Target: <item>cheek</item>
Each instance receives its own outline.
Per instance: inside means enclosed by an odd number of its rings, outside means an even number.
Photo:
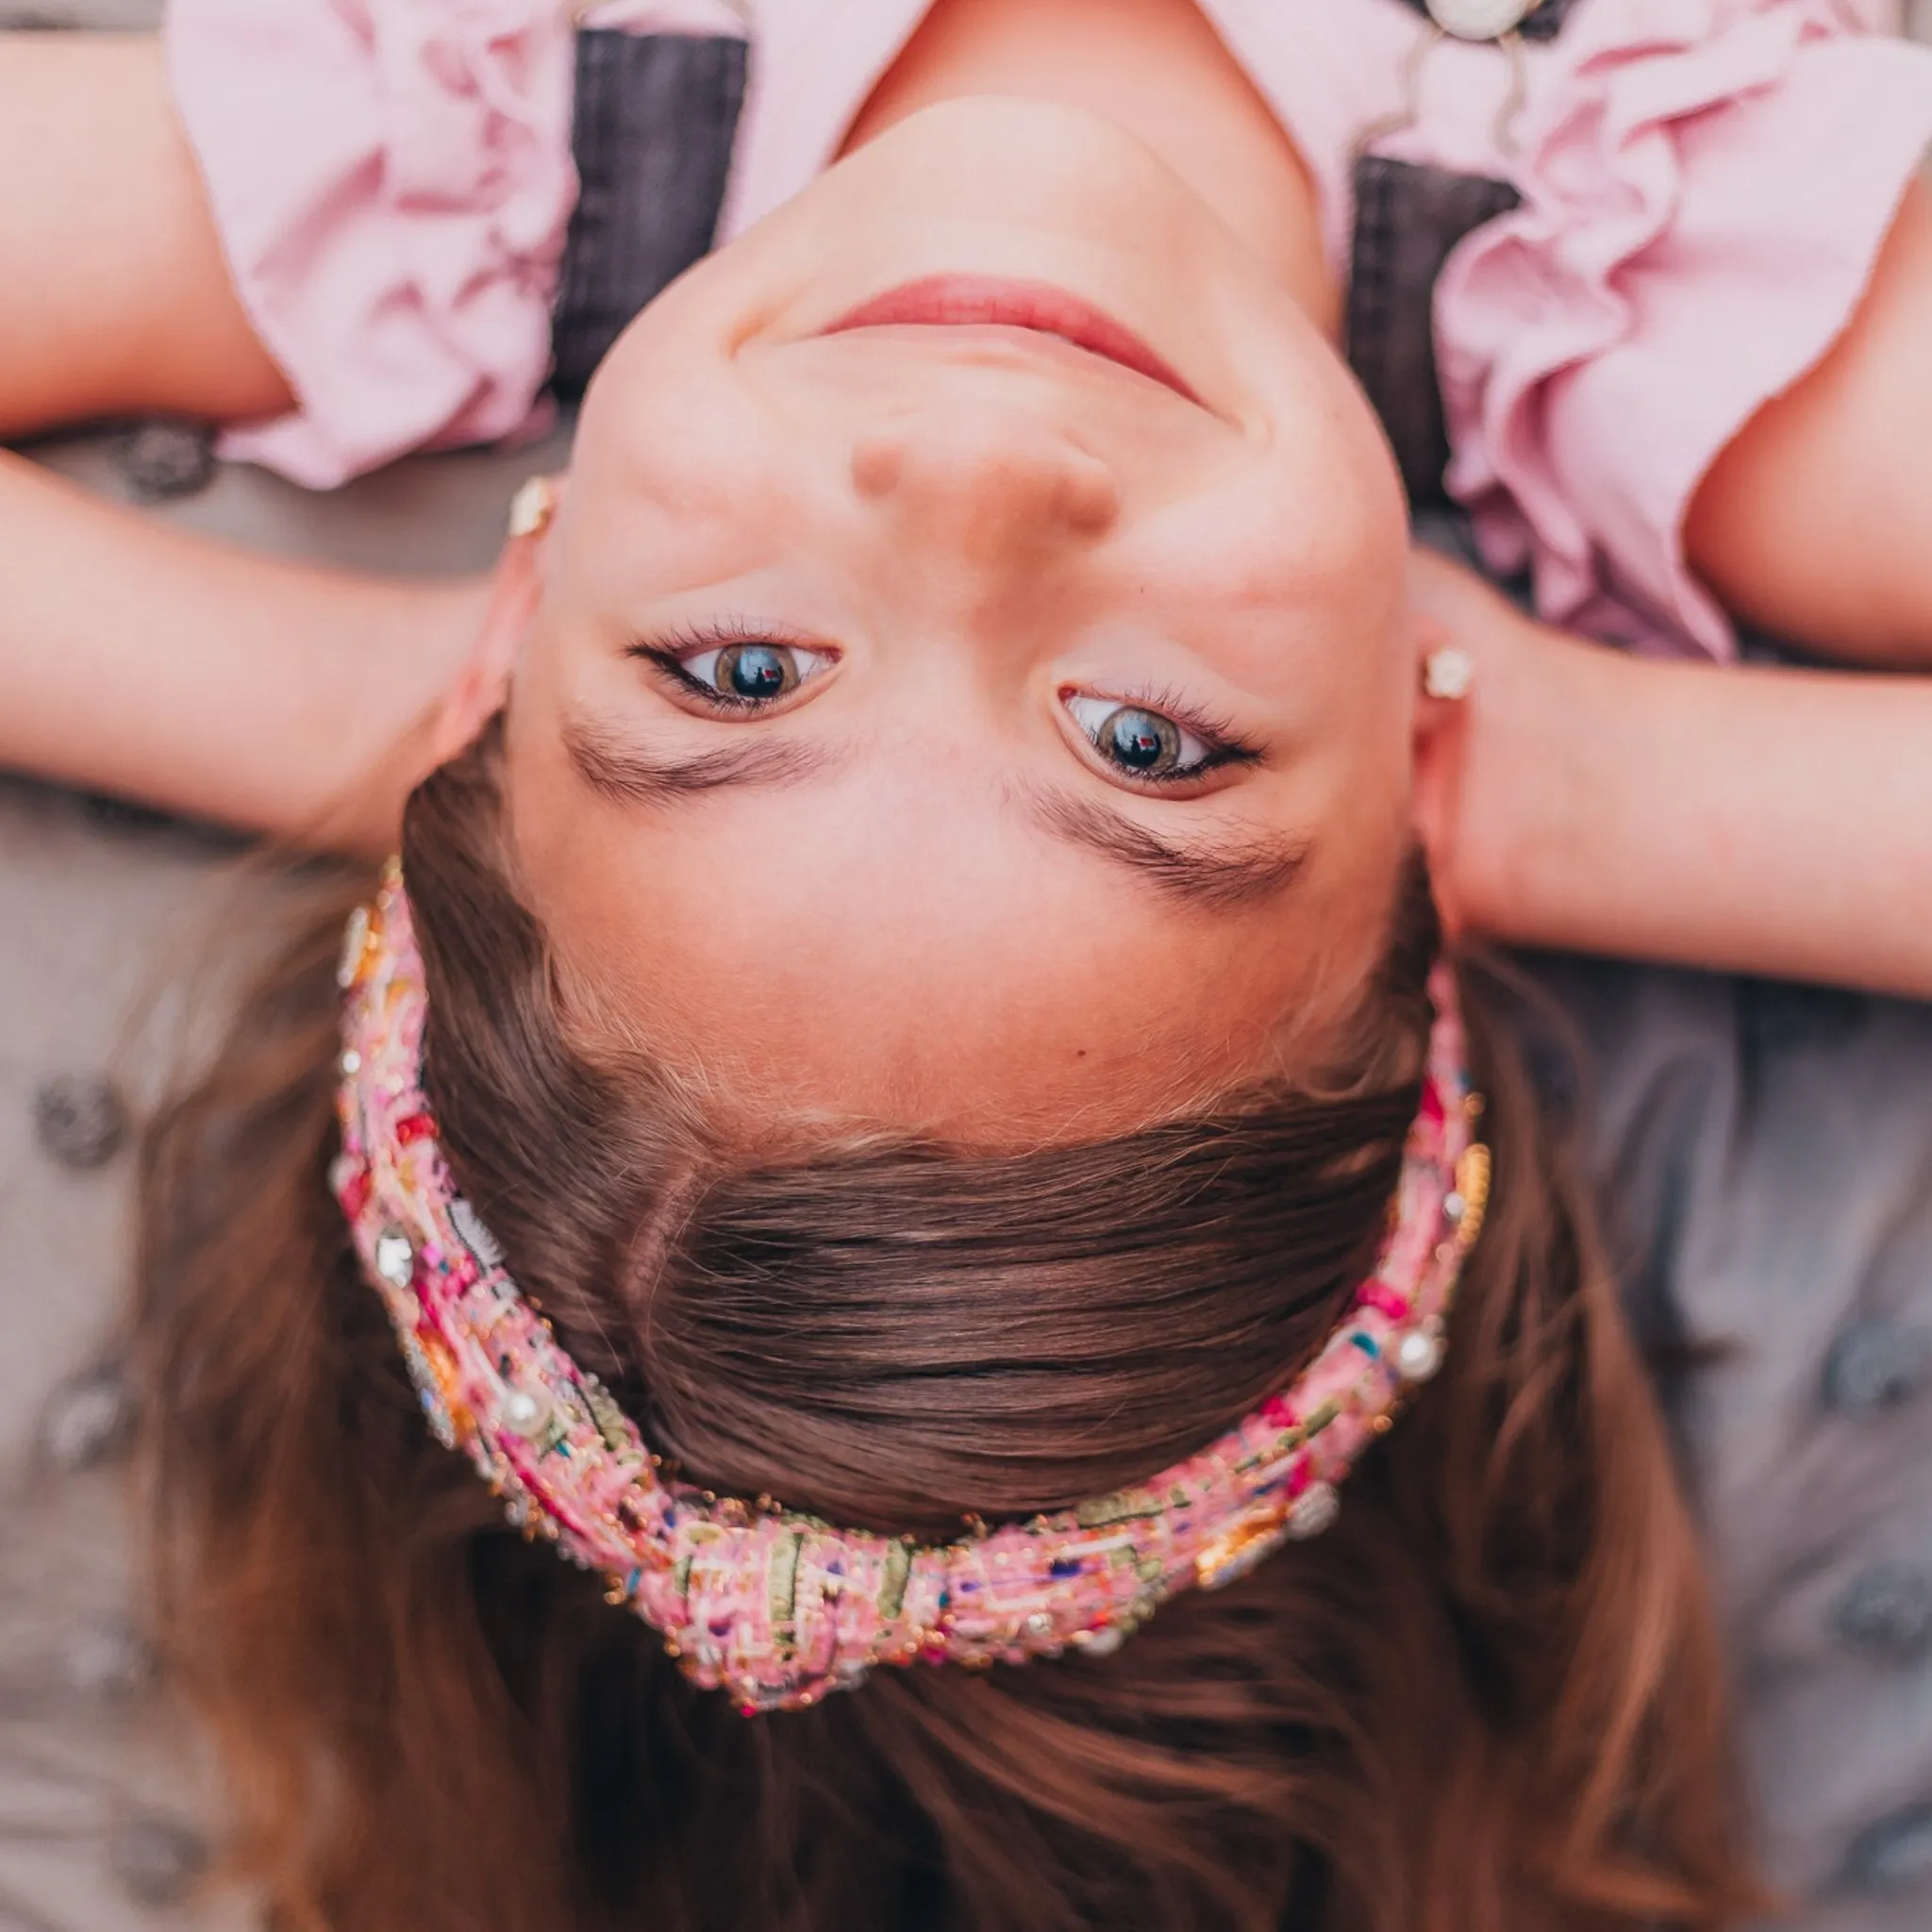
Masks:
[[[737,346],[736,291],[717,295],[678,286],[645,311],[613,348],[584,398],[573,451],[566,536],[575,536],[571,565],[614,592],[705,582],[741,564],[745,548],[764,542],[789,494],[795,492],[810,442],[776,413],[751,374],[750,353]]]
[[[1201,594],[1222,609],[1250,648],[1249,675],[1265,677],[1267,666],[1257,656],[1272,645],[1295,656],[1300,677],[1343,669],[1357,689],[1389,672],[1394,665],[1407,606],[1407,511],[1385,445],[1349,380],[1336,372],[1261,448],[1197,509],[1185,550],[1172,559],[1178,568],[1191,557]]]
[[[1147,530],[1137,561],[1146,585],[1161,596],[1184,635],[1199,637],[1220,673],[1293,714],[1369,717],[1387,705],[1391,679],[1399,691],[1405,675],[1407,523],[1369,496],[1310,483],[1296,466],[1257,463],[1211,491],[1174,508]]]

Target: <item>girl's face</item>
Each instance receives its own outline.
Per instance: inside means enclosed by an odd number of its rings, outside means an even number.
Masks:
[[[1377,959],[1407,830],[1417,657],[1405,608],[1405,507],[1378,430],[1339,361],[1285,291],[1173,172],[1108,121],[1064,108],[977,98],[915,114],[663,294],[616,345],[586,401],[566,504],[547,541],[542,596],[509,704],[510,802],[520,876],[590,1022],[667,1058],[744,1119],[854,1117],[991,1141],[1114,1130],[1245,1076],[1319,1056]]]

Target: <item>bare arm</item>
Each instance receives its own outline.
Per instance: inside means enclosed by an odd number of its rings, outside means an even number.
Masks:
[[[65,422],[115,413],[172,410],[221,421],[278,412],[290,405],[287,383],[253,333],[229,280],[197,167],[169,97],[158,42],[148,36],[0,32],[0,439]]]
[[[1932,189],[1920,182],[1908,191],[1858,312],[1824,359],[1789,392],[1763,408],[1716,461],[1692,501],[1685,537],[1690,562],[1731,611],[1767,630],[1848,662],[1932,671]]]
[[[1691,564],[1734,613],[1826,655],[1918,676],[1725,669],[1640,662],[1531,624],[1467,574],[1424,559],[1418,573],[1419,602],[1472,649],[1482,666],[1475,691],[1424,789],[1424,824],[1451,908],[1474,927],[1506,941],[1831,982],[1932,999],[1932,190],[1908,191],[1857,315],[1818,368],[1757,416],[1718,460],[1694,499],[1685,538]]]
[[[392,839],[407,786],[427,766],[440,703],[461,673],[480,626],[488,588],[478,580],[422,584],[300,567],[181,533],[95,500],[0,451],[0,766],[128,794],[233,824],[312,842],[375,846]],[[222,421],[286,408],[289,388],[252,331],[228,278],[197,170],[168,97],[158,42],[139,36],[0,34],[0,436],[106,413],[168,409]]]
[[[423,774],[443,699],[456,684],[481,631],[489,590],[486,580],[396,581],[306,568],[185,535],[58,483],[16,458],[0,458],[0,765],[58,780],[127,793],[171,808],[311,843],[375,847],[392,837],[408,786]]]
[[[1420,816],[1450,918],[1502,941],[1833,983],[1932,999],[1932,678],[1661,663],[1635,658],[1537,625],[1455,565],[1424,562],[1419,601],[1478,661],[1476,684],[1457,715],[1449,714],[1424,763]]]

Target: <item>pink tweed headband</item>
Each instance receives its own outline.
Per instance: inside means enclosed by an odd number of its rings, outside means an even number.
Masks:
[[[393,867],[375,903],[351,920],[341,976],[346,998],[341,1092],[341,1153],[331,1178],[364,1265],[386,1303],[431,1427],[445,1446],[463,1451],[505,1501],[511,1520],[609,1580],[612,1602],[630,1604],[699,1685],[726,1689],[746,1712],[808,1706],[881,1664],[1021,1662],[1068,1650],[1105,1655],[1180,1589],[1229,1582],[1290,1540],[1316,1535],[1335,1520],[1338,1485],[1417,1385],[1438,1370],[1457,1273],[1481,1224],[1489,1179],[1489,1155],[1472,1133],[1481,1104],[1469,1088],[1452,975],[1441,968],[1430,984],[1436,1010],[1423,1092],[1378,1258],[1337,1328],[1293,1383],[1194,1457],[1125,1491],[937,1546],[839,1528],[781,1507],[718,1498],[664,1474],[625,1412],[568,1354],[505,1273],[496,1242],[455,1190],[421,1082],[425,991],[406,893]]]

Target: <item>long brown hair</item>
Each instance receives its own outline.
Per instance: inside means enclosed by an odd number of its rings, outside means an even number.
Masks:
[[[779,1928],[1309,1927],[1311,1932],[1458,1932],[1728,1923],[1753,1903],[1736,1846],[1720,1678],[1693,1542],[1645,1382],[1481,972],[1462,972],[1498,1178],[1441,1374],[1349,1482],[1340,1524],[1221,1592],[1179,1597],[1117,1654],[988,1673],[893,1669],[808,1712],[750,1721],[684,1682],[653,1636],[545,1548],[527,1548],[466,1466],[431,1441],[326,1189],[337,1047],[333,957],[357,878],[340,881],[261,976],[217,1060],[157,1122],[144,1158],[141,1332],[158,1420],[152,1447],[156,1591],[164,1642],[221,1743],[241,1825],[239,1858],[291,1932],[779,1932]],[[1274,1090],[1104,1143],[991,1155],[866,1137],[761,1158],[728,1153],[648,1066],[599,1064],[566,1041],[542,935],[508,883],[493,735],[417,792],[405,854],[430,987],[429,1090],[458,1181],[578,1358],[618,1389],[659,1448],[702,1480],[875,1528],[926,1530],[1077,1501],[1186,1456],[1281,1382],[1324,1336],[1376,1239],[1413,1106],[1434,930],[1423,891],[1400,910],[1353,1080],[1323,1095]]]

